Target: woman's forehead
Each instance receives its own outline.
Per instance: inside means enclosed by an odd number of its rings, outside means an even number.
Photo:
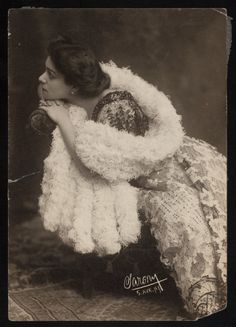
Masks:
[[[51,70],[52,70],[56,73],[58,73],[58,71],[57,71],[55,66],[50,57],[51,56],[48,56],[45,63],[45,66]]]

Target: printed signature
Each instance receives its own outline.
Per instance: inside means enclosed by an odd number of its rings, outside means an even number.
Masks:
[[[129,289],[136,292],[138,295],[142,295],[146,294],[155,293],[159,292],[159,293],[163,292],[163,288],[161,283],[167,280],[167,278],[162,279],[160,280],[155,272],[153,275],[146,275],[141,277],[137,276],[133,276],[131,272],[130,274],[125,276],[124,281],[124,287],[125,289]]]

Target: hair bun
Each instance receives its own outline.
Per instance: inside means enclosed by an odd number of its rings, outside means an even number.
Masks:
[[[108,74],[103,72],[103,74],[102,78],[100,82],[98,93],[102,93],[104,90],[109,88],[110,86],[111,80],[109,75]]]
[[[83,46],[70,36],[60,35],[56,39],[52,40],[48,47],[48,53],[52,61],[56,68],[63,76],[66,84],[71,85],[78,88],[78,94],[82,97],[88,98],[97,96],[110,86],[110,77],[103,71],[99,62],[92,50],[86,46]]]

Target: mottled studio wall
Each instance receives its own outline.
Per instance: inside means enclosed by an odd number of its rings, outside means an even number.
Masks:
[[[226,133],[226,73],[227,67],[226,44],[226,16],[215,9],[140,9],[20,9],[12,10],[9,16],[9,146],[10,167],[9,176],[12,179],[37,171],[41,171],[43,160],[49,150],[50,141],[47,137],[37,136],[27,127],[27,120],[30,112],[36,108],[38,101],[36,93],[37,79],[39,74],[43,71],[46,54],[45,49],[49,40],[58,33],[74,30],[78,34],[78,38],[88,43],[95,52],[101,61],[107,61],[111,59],[121,66],[127,66],[170,96],[177,112],[183,116],[183,123],[188,134],[205,140],[217,147],[220,152],[225,153]],[[40,188],[39,187],[42,174],[40,173],[16,183],[10,184],[10,189],[12,219],[17,216],[23,218],[29,217],[30,212],[34,213]]]

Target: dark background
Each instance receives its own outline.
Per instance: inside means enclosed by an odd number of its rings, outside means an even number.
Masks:
[[[38,76],[43,72],[47,45],[50,39],[60,33],[72,30],[77,33],[82,42],[86,41],[98,56],[99,60],[106,62],[111,59],[119,66],[129,66],[134,72],[155,85],[170,97],[178,113],[182,115],[184,127],[188,135],[202,139],[213,145],[222,153],[226,154],[226,86],[227,62],[226,39],[227,26],[224,12],[220,9],[78,9],[11,9],[9,16],[9,162],[9,178],[14,179],[40,170],[40,173],[10,184],[9,188],[10,202],[10,219],[15,222],[30,218],[37,211],[37,199],[40,192],[40,183],[42,176],[43,160],[48,154],[50,143],[50,137],[36,135],[27,127],[28,117],[33,110],[37,108],[38,101],[36,92]]]

